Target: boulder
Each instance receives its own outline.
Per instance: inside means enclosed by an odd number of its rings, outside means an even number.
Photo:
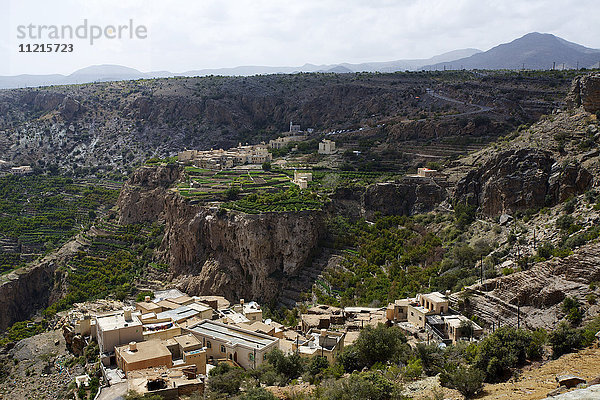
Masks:
[[[582,383],[585,384],[586,380],[582,378],[578,377],[574,375],[561,375],[556,377],[556,379],[560,386],[564,386],[568,388],[572,388],[577,386]]]

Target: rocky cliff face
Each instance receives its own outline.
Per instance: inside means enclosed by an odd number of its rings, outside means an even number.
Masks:
[[[517,312],[521,312],[521,326],[526,326],[534,329],[541,327],[549,329],[555,326],[562,316],[560,304],[568,296],[576,298],[584,305],[586,296],[592,292],[589,287],[589,283],[600,280],[600,246],[596,243],[578,249],[576,253],[563,259],[553,259],[549,261],[536,264],[532,269],[493,279],[488,280],[468,288],[469,307],[478,315],[490,324],[499,322],[503,325],[507,324],[517,326]],[[588,310],[588,316],[595,316],[599,310],[597,306],[590,306]]]
[[[587,112],[594,113],[600,110],[600,74],[596,73],[577,77],[573,81],[570,91],[567,97],[567,106],[572,107],[578,107],[583,106]]]
[[[255,215],[224,211],[216,207],[194,204],[166,188],[178,179],[180,171],[176,166],[144,167],[135,172],[122,191],[118,203],[120,211],[119,222],[132,223],[161,219],[165,224],[165,233],[159,255],[169,264],[172,276],[182,288],[191,294],[219,294],[231,299],[243,298],[267,301],[277,298],[284,282],[310,263],[312,256],[317,252],[319,241],[325,233],[323,212],[270,213]]]
[[[458,182],[454,197],[456,201],[465,201],[478,207],[481,212],[488,216],[494,216],[503,213],[549,206],[565,200],[571,196],[582,193],[592,185],[592,175],[584,168],[577,164],[559,165],[549,152],[532,149],[522,149],[502,152],[491,158],[480,167],[470,172]]]
[[[65,244],[61,249],[38,262],[2,277],[0,288],[0,331],[5,329],[15,322],[25,320],[39,310],[48,306],[51,302],[56,300],[60,292],[60,276],[56,276],[56,270],[66,259],[79,251],[83,247],[78,241],[74,240]]]
[[[223,295],[230,299],[241,298],[256,299],[267,301],[276,299],[286,281],[297,275],[302,268],[307,267],[318,249],[319,240],[325,235],[323,212],[273,213],[255,215],[232,212],[225,213],[213,208],[186,205],[184,200],[173,194],[168,200],[165,212],[167,229],[161,250],[180,286],[190,294],[208,293]]]
[[[120,194],[117,204],[120,211],[119,218],[119,224],[129,224],[157,220],[161,215],[165,207],[165,200],[168,187],[175,183],[181,177],[182,171],[178,165],[166,165],[157,167],[143,167],[137,170],[126,183]]]
[[[333,212],[353,218],[363,217],[369,220],[373,219],[376,213],[386,216],[391,215],[412,215],[427,212],[432,210],[447,198],[447,189],[435,180],[430,178],[411,178],[407,177],[397,182],[390,182],[373,184],[366,187],[338,188],[332,196],[333,202]]]
[[[410,179],[406,178],[397,183],[382,183],[371,185],[367,187],[362,198],[362,207],[363,215],[368,219],[372,219],[377,211],[383,215],[410,215],[427,212],[432,210],[446,198],[446,190],[432,179],[428,178],[416,178]]]

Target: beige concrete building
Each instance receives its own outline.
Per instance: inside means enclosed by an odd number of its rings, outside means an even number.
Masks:
[[[23,166],[12,167],[10,170],[11,175],[12,174],[19,175],[24,175],[33,173],[33,169],[32,167],[28,165],[25,165]]]
[[[278,346],[279,339],[261,333],[253,332],[234,326],[215,321],[206,320],[183,330],[186,332],[191,333],[199,339],[206,350],[206,354],[209,360],[227,359],[235,362],[245,369],[252,369],[257,367],[265,361],[267,353]]]
[[[258,321],[262,321],[262,310],[259,304],[253,301],[245,303],[244,299],[240,299],[239,304],[233,306],[232,308],[235,312],[243,315],[251,322]]]
[[[318,330],[312,330],[306,335],[307,341],[299,343],[299,347],[293,346],[293,350],[297,350],[299,355],[303,357],[324,356],[330,363],[334,363],[338,355],[343,351],[345,334],[346,333],[340,332],[329,331],[325,329],[320,329]]]
[[[116,355],[116,365],[128,376],[131,371],[155,367],[163,366],[167,368],[174,367],[193,367],[197,374],[206,374],[206,352],[203,348],[202,343],[192,334],[181,335],[165,340],[159,340],[155,339],[138,343],[134,342],[124,346],[117,347],[115,351]]]
[[[164,367],[157,367],[148,369],[131,371],[128,375],[127,384],[128,390],[143,395],[148,394],[152,395],[156,394],[165,399],[177,399],[181,396],[190,395],[194,393],[202,393],[204,389],[204,385],[203,378],[197,375],[191,367],[168,368]]]
[[[194,150],[187,150],[183,151],[178,154],[178,161],[188,164],[192,164],[200,168],[215,170],[229,168],[236,166],[247,164],[261,164],[272,160],[272,156],[265,144],[253,145],[241,145],[241,142],[237,147],[226,150],[221,149],[204,151]]]
[[[465,332],[461,328],[461,324],[466,324],[472,328],[468,330],[469,338],[479,338],[483,332],[482,328],[464,316],[452,311],[449,307],[449,302],[447,297],[438,291],[425,294],[419,294],[414,298],[401,299],[389,304],[386,310],[386,318],[389,322],[398,323],[410,334],[415,334],[426,331],[436,340],[455,343],[459,340],[464,339]]]
[[[132,342],[126,346],[115,347],[116,363],[118,368],[122,370],[127,376],[130,371],[162,366],[169,368],[172,366],[172,355],[168,348],[159,340],[151,340],[142,342]]]
[[[433,169],[425,168],[418,168],[417,172],[417,176],[422,177],[434,177],[438,175],[438,171]]]
[[[386,318],[390,321],[408,321],[408,309],[409,299],[399,299],[394,302],[389,304],[386,310]]]
[[[292,182],[300,187],[300,189],[306,189],[308,186],[308,182],[312,182],[312,173],[310,173],[294,171],[294,178]]]
[[[154,313],[159,313],[163,311],[165,309],[159,305],[155,303],[149,301],[146,301],[142,302],[137,302],[136,305],[136,310],[140,312],[143,316],[143,314]]]
[[[433,311],[437,314],[447,313],[449,309],[449,302],[446,296],[438,292],[432,292],[430,293],[417,295],[417,301],[425,308]]]
[[[100,353],[109,353],[113,351],[115,347],[134,341],[138,342],[143,340],[143,328],[138,316],[133,314],[131,308],[125,308],[124,310],[107,315],[96,317],[97,340],[100,349]]]
[[[319,143],[319,146],[318,153],[327,155],[332,154],[336,151],[335,142],[328,139],[324,139],[323,141]]]

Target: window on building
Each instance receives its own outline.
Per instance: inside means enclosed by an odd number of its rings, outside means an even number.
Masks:
[[[419,315],[419,320],[422,321],[422,317],[420,316]]]
[[[248,353],[248,358],[250,361],[254,360],[254,354],[252,353]]]
[[[267,355],[266,352],[263,356],[263,360],[267,360]]]
[[[411,316],[414,316],[414,314],[415,313],[411,312]]]
[[[206,346],[209,350],[211,347],[211,342],[209,341],[206,342]]]
[[[220,350],[222,353],[226,353],[226,349],[224,345],[221,345]]]

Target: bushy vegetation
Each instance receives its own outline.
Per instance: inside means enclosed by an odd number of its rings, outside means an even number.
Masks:
[[[542,353],[541,347],[543,343],[538,337],[531,332],[524,330],[519,330],[509,327],[502,327],[487,337],[479,344],[477,356],[474,361],[474,365],[479,369],[484,372],[486,381],[491,382],[504,381],[513,368],[523,365],[526,360],[539,357]]]
[[[96,238],[88,252],[80,252],[69,260],[69,268],[61,268],[57,271],[66,275],[67,292],[65,296],[48,307],[43,313],[48,316],[52,315],[59,311],[67,309],[75,303],[100,298],[105,298],[112,295],[117,299],[122,300],[128,296],[135,294],[134,279],[153,270],[153,249],[157,247],[162,237],[162,228],[157,225],[142,225],[141,224],[110,228],[109,224],[104,227],[115,231],[109,236]]]
[[[0,348],[10,342],[16,342],[20,340],[34,336],[41,333],[45,331],[47,327],[47,321],[43,320],[40,324],[29,320],[17,322],[10,326],[0,339]]]
[[[566,354],[591,345],[595,339],[595,335],[600,329],[600,316],[595,319],[586,326],[582,328],[578,328],[572,327],[569,323],[565,322],[560,323],[556,329],[549,334],[548,341],[552,349],[552,357],[557,358],[564,354]]]
[[[479,369],[472,366],[457,365],[449,364],[442,372],[439,379],[442,386],[443,386],[458,390],[466,399],[471,398],[479,392],[483,388],[483,384],[485,373]]]
[[[84,225],[96,218],[98,209],[112,207],[118,196],[118,190],[110,189],[89,182],[79,183],[68,177],[52,175],[39,175],[17,176],[12,175],[0,178],[0,231],[4,237],[11,239],[25,247],[27,252],[43,254],[55,249],[71,237]],[[6,272],[24,265],[18,254],[3,254],[0,260],[0,273]]]
[[[282,212],[293,211],[318,210],[322,208],[324,204],[323,200],[319,195],[312,191],[300,190],[296,185],[288,189],[273,193],[256,193],[250,194],[239,200],[232,202],[222,204],[223,208],[254,214],[266,212]]]
[[[445,215],[429,215],[423,216],[393,216],[376,218],[374,225],[362,220],[351,222],[339,216],[327,222],[330,237],[328,241],[332,246],[345,249],[343,269],[327,269],[323,276],[329,284],[314,287],[319,302],[335,305],[380,305],[396,299],[414,295],[428,286],[431,290],[459,290],[464,286],[474,283],[481,272],[476,266],[478,260],[488,255],[492,249],[489,243],[481,240],[472,245],[458,240],[461,232],[460,226],[465,225],[470,218],[456,217],[453,224],[448,224]],[[494,270],[487,270],[485,276],[490,277]]]

